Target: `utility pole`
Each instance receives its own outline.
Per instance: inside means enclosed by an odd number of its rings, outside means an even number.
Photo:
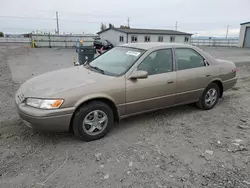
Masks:
[[[227,25],[226,36],[226,40],[228,38],[229,26],[230,25]]]
[[[176,21],[175,27],[175,31],[177,31],[178,26],[178,22]]]
[[[128,17],[127,23],[128,21],[127,26],[130,27],[130,18]]]
[[[56,12],[56,16],[57,26],[57,33],[59,36],[59,25],[58,16],[58,12]]]

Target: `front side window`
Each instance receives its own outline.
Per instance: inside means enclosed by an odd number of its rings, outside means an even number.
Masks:
[[[95,59],[91,62],[89,64],[91,70],[112,76],[119,76],[125,73],[137,60],[144,52],[144,50],[132,48],[124,47],[116,47],[112,49],[101,55]]]
[[[175,49],[175,53],[177,64],[178,70],[182,70],[194,68],[201,67],[205,66],[204,59],[201,55],[194,50],[192,49],[186,48],[182,48],[178,49],[179,48]]]
[[[137,70],[143,70],[148,72],[148,75],[151,75],[165,73],[170,72],[173,70],[172,51],[171,49],[164,49],[162,50],[158,50],[153,52],[144,59],[138,67]]]
[[[145,36],[144,39],[145,42],[150,42],[150,36]]]
[[[175,36],[170,36],[170,42],[175,42]]]
[[[131,42],[137,42],[137,36],[131,36]]]

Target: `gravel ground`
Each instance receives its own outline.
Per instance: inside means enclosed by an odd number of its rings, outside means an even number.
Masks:
[[[242,64],[239,68],[239,80],[236,86],[225,94],[216,107],[209,111],[201,111],[191,105],[164,110],[123,120],[120,124],[115,126],[107,136],[103,139],[88,143],[77,140],[72,134],[54,134],[35,132],[23,125],[16,114],[13,95],[21,83],[32,76],[54,69],[72,66],[72,58],[75,54],[74,50],[36,49],[32,49],[21,47],[16,48],[10,47],[0,47],[0,161],[0,187],[7,188],[18,187],[55,188],[86,188],[90,187],[145,188],[175,187],[188,188],[212,187],[217,188],[245,188],[250,187],[250,131],[248,127],[250,123],[249,115],[250,109],[250,65]]]
[[[249,48],[237,48],[233,47],[229,48],[223,47],[200,47],[203,49],[214,56],[214,57],[228,60],[239,63],[249,63],[250,61],[250,52]]]

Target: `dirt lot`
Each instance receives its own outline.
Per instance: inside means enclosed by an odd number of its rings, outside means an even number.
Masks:
[[[192,105],[181,107],[173,108],[124,120],[120,124],[115,126],[107,136],[100,140],[87,143],[79,141],[71,134],[46,134],[33,131],[22,124],[15,110],[14,93],[22,82],[35,75],[54,69],[72,66],[72,58],[75,54],[74,50],[36,49],[32,49],[21,47],[16,48],[10,47],[0,47],[0,153],[0,188],[20,187],[81,188],[105,187],[130,188],[156,188],[165,187],[198,188],[203,187],[224,188],[250,187],[250,131],[249,127],[250,121],[249,115],[250,111],[250,63],[239,64],[239,81],[233,89],[226,93],[213,110],[207,111],[198,110]],[[221,52],[222,57],[237,58],[230,52]],[[250,57],[250,51],[236,52],[241,59],[240,53]],[[217,49],[207,49],[211,54],[213,50],[215,56],[220,57]]]

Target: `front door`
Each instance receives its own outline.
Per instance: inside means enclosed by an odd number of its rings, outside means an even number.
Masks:
[[[130,79],[126,80],[126,105],[127,115],[134,114],[138,113],[152,110],[166,107],[174,104],[175,100],[175,92],[177,80],[176,72],[173,71],[173,62],[172,49],[160,49],[162,50],[157,50],[148,55],[138,66],[137,69],[138,70],[148,71],[148,78],[144,79]]]
[[[197,52],[193,49],[189,48],[176,48],[175,51],[176,62],[177,72],[177,79],[178,79],[176,91],[176,103],[179,104],[191,102],[194,102],[198,100],[202,94],[204,90],[211,80],[213,76],[212,67],[205,63],[205,61],[203,57]]]

